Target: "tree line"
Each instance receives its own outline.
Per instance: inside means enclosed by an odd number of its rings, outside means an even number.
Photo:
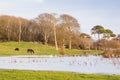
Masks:
[[[39,42],[46,45],[55,45],[56,51],[60,46],[64,46],[67,48],[72,49],[70,48],[83,49],[95,49],[97,43],[101,43],[94,40],[93,40],[91,36],[85,33],[80,32],[80,25],[77,20],[73,17],[67,14],[61,14],[61,15],[46,13],[42,13],[35,18],[31,20],[30,20],[24,18],[12,16],[5,15],[1,15],[0,18],[0,41],[16,41],[21,42],[19,41],[35,42]],[[104,27],[101,27],[100,25],[96,25],[99,27],[96,27],[96,26],[91,29],[91,33],[95,35],[96,34],[98,34],[99,41],[103,39],[100,39],[100,34],[105,34],[103,35],[104,39],[109,39],[107,38],[113,37],[115,36],[111,30],[107,29],[105,31]]]
[[[113,31],[109,29],[105,29],[104,27],[100,25],[98,25],[94,26],[91,30],[91,32],[95,37],[97,33],[98,36],[97,41],[95,43],[97,49],[101,49],[100,48],[105,50],[108,49],[115,49],[120,48],[120,38],[119,40],[120,36],[118,35],[117,37],[113,32]],[[111,38],[113,39],[110,39]]]

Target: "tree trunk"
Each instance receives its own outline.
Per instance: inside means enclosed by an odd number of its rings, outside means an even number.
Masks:
[[[98,50],[100,50],[100,34],[98,32],[98,44],[97,47],[98,45]]]
[[[98,39],[100,42],[100,34],[98,32]]]
[[[65,46],[65,42],[63,38],[62,44],[60,50],[60,54],[62,55],[66,55]]]
[[[44,44],[47,45],[47,37],[45,33],[44,38]]]
[[[55,49],[58,50],[58,48],[56,36],[56,32],[55,23],[54,26],[54,35],[55,45]]]
[[[8,25],[7,27],[7,38],[9,42],[10,40],[10,31]]]
[[[63,38],[62,43],[63,48],[65,48],[65,40]]]
[[[19,25],[20,23],[19,30],[19,43],[21,40],[21,21],[19,19]]]
[[[69,49],[71,49],[71,39],[70,37],[69,44]]]
[[[7,25],[7,38],[9,42],[10,40],[10,30],[9,26],[10,22],[10,20],[9,18]]]

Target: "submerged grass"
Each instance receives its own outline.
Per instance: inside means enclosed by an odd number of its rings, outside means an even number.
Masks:
[[[51,55],[49,54],[54,55],[60,55],[60,48],[58,51],[56,50],[55,49],[53,46],[45,45],[35,42],[0,42],[0,55],[27,55],[28,53],[27,54],[27,49],[31,48],[32,49],[34,50],[36,55],[39,54],[39,55],[42,54],[47,55],[45,54],[49,55],[47,54]],[[79,50],[75,49],[69,50],[70,49],[65,49],[65,50],[68,55],[72,55],[75,54],[80,55],[84,53],[85,52],[86,52],[90,54],[100,54],[104,51],[89,50]],[[20,49],[20,51],[16,51],[13,49],[18,48]]]
[[[52,72],[48,71],[50,72],[36,71],[31,71],[17,70],[0,70],[0,80],[120,80],[120,76],[118,75],[107,75],[93,74],[79,74],[75,73],[61,72]]]

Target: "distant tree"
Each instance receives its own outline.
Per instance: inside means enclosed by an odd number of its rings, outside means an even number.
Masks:
[[[81,45],[82,49],[89,49],[90,51],[90,47],[92,46],[93,41],[90,35],[89,35],[85,33],[81,33],[80,36]]]
[[[44,38],[44,44],[47,44],[49,38],[52,33],[54,35],[55,47],[57,51],[58,49],[56,35],[56,19],[54,15],[47,13],[42,13],[44,14],[40,14],[35,20],[38,24],[40,28],[41,32],[40,30],[41,33]]]
[[[98,36],[98,40],[100,40],[100,34],[103,34],[104,32],[104,27],[100,25],[98,25],[94,26],[91,30],[92,34],[95,34],[93,35],[97,34]]]
[[[6,40],[7,42],[8,38],[8,36],[10,29],[9,24],[10,20],[9,22],[9,16],[5,15],[1,15],[3,16],[0,16],[0,37],[2,40]],[[9,29],[8,30],[8,28],[9,28]]]
[[[94,26],[91,30],[91,33],[94,34],[94,37],[96,33],[98,36],[98,41],[96,45],[97,47],[95,48],[99,50],[100,48],[100,34],[103,34],[104,32],[104,27],[100,25],[98,25]]]
[[[10,21],[11,17],[8,17],[7,29],[7,36],[9,42],[10,40]]]
[[[69,31],[69,38],[68,36],[69,42],[69,49],[71,49],[71,48],[72,43],[71,45],[72,40],[71,42],[72,38],[72,33],[79,33],[80,27],[80,26],[78,22],[75,18],[69,15],[65,14],[64,14],[60,16],[60,25],[65,29]]]
[[[42,42],[41,32],[39,31],[41,31],[39,26],[34,20],[30,20],[28,24],[29,27],[24,30],[26,30],[25,34],[30,36],[26,36],[28,41],[39,41],[37,42],[41,41]]]
[[[61,46],[64,40],[65,44],[68,44],[66,43],[68,38],[68,31],[66,30],[62,27],[58,26],[59,27],[56,27],[57,34],[57,38],[58,44],[59,45]]]
[[[114,40],[110,40],[109,42],[108,40],[106,47],[109,49],[115,49],[120,48],[120,44],[119,41]]]
[[[111,34],[111,37],[116,37],[116,34]]]
[[[44,38],[44,44],[46,45],[48,42],[49,36],[52,34],[53,30],[52,26],[53,28],[53,26],[51,22],[51,14],[45,13],[41,14],[34,20],[38,23],[39,26],[39,29],[41,34]]]
[[[112,33],[114,32],[109,29],[105,29],[104,31],[104,35],[103,38],[108,39],[111,37],[115,37],[116,35]]]
[[[111,42],[109,41],[109,43],[108,42],[107,40],[112,37],[114,37],[117,36],[113,33],[113,31],[109,29],[106,29],[104,30],[104,36],[103,36],[104,39],[106,39],[106,40],[104,40],[104,43],[102,43],[104,45],[104,48],[106,50],[106,48],[108,48],[108,44],[110,44]],[[112,43],[113,43],[113,42]]]
[[[21,28],[22,24],[20,18],[18,19],[19,25],[19,36],[18,41],[20,42],[21,41],[21,37],[22,29]]]
[[[120,43],[120,34],[118,34],[117,38]]]
[[[100,49],[101,46],[104,45],[103,47],[104,47],[106,51],[107,41],[108,39],[112,37],[113,37],[117,36],[113,33],[113,31],[109,29],[104,29],[104,27],[100,25],[98,25],[94,26],[91,30],[92,34],[95,34],[93,35],[98,34],[98,42],[97,40],[96,45],[97,49]],[[103,39],[101,41],[100,37],[100,34],[103,34]]]
[[[56,29],[57,23],[57,18],[54,16],[57,14],[53,14],[51,15],[52,19],[53,26],[54,36],[55,46],[56,50],[58,50],[58,46],[57,39]]]
[[[89,35],[85,33],[81,33],[80,36],[80,37],[84,38],[82,37],[91,38],[90,35]]]
[[[0,39],[3,41],[19,41],[20,43],[21,39],[23,41],[28,41],[29,33],[28,29],[30,28],[29,25],[29,20],[19,17],[18,18],[13,16],[2,15],[1,17],[0,15]]]

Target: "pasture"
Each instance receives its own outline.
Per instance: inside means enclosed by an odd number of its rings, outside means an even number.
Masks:
[[[32,42],[0,42],[0,56],[4,56],[15,55],[28,55],[27,50],[28,49],[33,49],[35,53],[35,55],[60,55],[60,48],[57,52],[57,50],[55,50],[54,46],[46,45],[40,44],[42,43]],[[84,53],[85,52],[89,53],[90,55],[95,54],[99,54],[103,53],[103,51],[89,50],[80,50],[74,49],[68,50],[70,49],[65,49],[66,54],[69,55],[80,55]],[[15,51],[15,48],[19,48],[19,51]]]
[[[29,71],[21,70],[23,71],[19,70],[0,70],[0,80],[120,80],[120,76],[116,75],[108,75],[94,74],[78,74],[74,73],[62,72],[54,72],[48,71],[50,72],[46,72],[40,71],[42,72],[38,71]]]

